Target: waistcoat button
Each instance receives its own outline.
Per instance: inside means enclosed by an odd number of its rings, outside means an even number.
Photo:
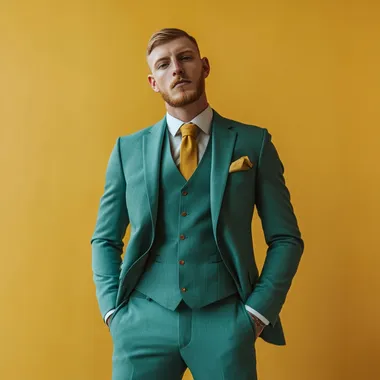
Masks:
[[[180,237],[181,240],[184,240],[185,239],[185,235],[181,234]]]
[[[183,292],[186,292],[188,290],[185,288],[181,288],[182,293]]]
[[[182,265],[184,265],[185,261],[184,260],[180,260],[179,263]]]
[[[184,196],[188,195],[188,192],[186,191],[182,191],[182,195]]]
[[[187,216],[187,213],[186,212],[182,212],[181,215],[183,216]]]

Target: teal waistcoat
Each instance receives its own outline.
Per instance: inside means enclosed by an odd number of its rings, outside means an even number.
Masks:
[[[237,292],[237,288],[222,259],[217,248],[213,234],[210,207],[211,138],[201,160],[191,178],[187,181],[182,175],[173,160],[170,148],[169,133],[166,129],[166,135],[163,142],[159,185],[159,199],[155,241],[149,253],[149,258],[145,270],[135,288],[166,308],[174,310],[182,300],[191,308],[200,308]]]

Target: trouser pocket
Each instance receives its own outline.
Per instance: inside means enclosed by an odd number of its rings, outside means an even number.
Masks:
[[[118,305],[113,313],[110,318],[109,327],[111,333],[118,321],[118,320],[122,313],[120,313],[120,312],[125,305],[127,304],[127,300],[124,300]]]
[[[250,325],[252,331],[254,335],[255,340],[256,338],[256,333],[257,335],[256,328],[253,318],[250,315],[250,314],[246,308],[245,309],[245,304],[240,299],[239,302],[242,308],[242,310],[247,320]]]

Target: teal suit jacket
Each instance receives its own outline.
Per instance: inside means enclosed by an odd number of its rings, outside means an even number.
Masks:
[[[213,233],[223,260],[235,282],[242,301],[266,317],[270,323],[263,331],[260,337],[270,343],[281,345],[286,344],[279,315],[298,267],[304,246],[283,174],[284,168],[267,129],[244,124],[223,117],[214,110],[211,130],[212,148],[211,185],[210,190]],[[95,230],[91,240],[92,248],[92,267],[99,306],[103,316],[111,309],[120,307],[135,287],[142,273],[155,237],[155,227],[157,218],[160,158],[166,123],[166,116],[156,124],[130,135],[118,138],[111,153],[107,168],[104,192],[101,198]],[[255,205],[261,220],[266,242],[268,246],[265,262],[260,276],[255,260],[251,226]],[[229,173],[230,164],[243,156],[248,156],[253,165],[252,169]],[[123,262],[121,257],[125,232],[130,222],[131,233]]]

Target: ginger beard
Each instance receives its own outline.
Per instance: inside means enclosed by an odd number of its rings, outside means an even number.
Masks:
[[[172,107],[182,107],[192,103],[196,101],[201,97],[205,90],[205,79],[203,76],[203,72],[201,72],[200,76],[196,84],[196,90],[187,90],[181,87],[177,88],[173,88],[169,91],[177,92],[173,95],[168,91],[164,91],[160,90],[160,93],[164,101]]]

